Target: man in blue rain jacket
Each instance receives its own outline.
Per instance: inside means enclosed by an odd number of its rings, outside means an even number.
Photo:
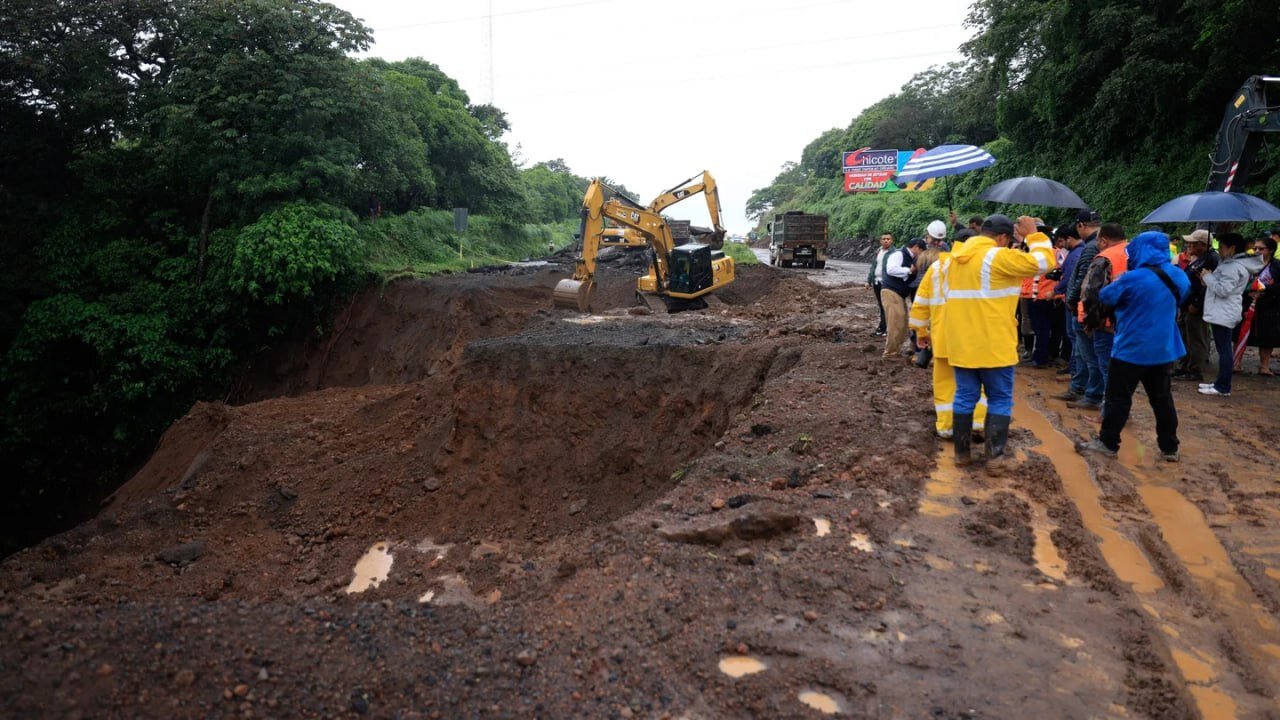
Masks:
[[[1191,285],[1187,277],[1170,263],[1168,235],[1150,230],[1137,236],[1128,245],[1128,270],[1102,289],[1099,298],[1104,307],[1114,309],[1116,328],[1101,430],[1096,438],[1078,448],[1114,457],[1118,453],[1121,432],[1128,419],[1133,395],[1139,383],[1143,385],[1155,416],[1158,443],[1163,459],[1178,462],[1177,415],[1171,389],[1172,366],[1187,352],[1175,322],[1178,309],[1187,296]]]

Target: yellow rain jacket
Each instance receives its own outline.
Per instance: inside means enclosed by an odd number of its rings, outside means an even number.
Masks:
[[[932,385],[936,415],[935,426],[937,433],[942,437],[951,437],[953,428],[953,405],[956,386],[953,369],[947,358],[946,334],[943,321],[947,288],[945,282],[951,261],[950,253],[941,253],[937,261],[928,267],[923,275],[910,314],[910,325],[920,339],[929,340],[933,351]],[[973,429],[980,432],[984,430],[987,405],[985,393],[980,396],[973,418]]]
[[[993,239],[982,235],[970,238],[951,253],[950,265],[941,283],[945,287],[946,327],[945,347],[950,365],[963,368],[994,368],[1018,365],[1016,311],[1023,278],[1044,274],[1056,266],[1052,243],[1044,233],[1034,233],[1026,238],[1030,252],[998,247]]]
[[[942,331],[942,318],[944,310],[945,290],[943,280],[946,276],[951,260],[951,254],[944,252],[939,255],[937,260],[928,266],[923,275],[909,314],[909,327],[916,332],[918,338],[930,340],[934,357],[947,357],[944,333]]]

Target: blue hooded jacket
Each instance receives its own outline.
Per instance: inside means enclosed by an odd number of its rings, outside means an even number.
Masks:
[[[1102,303],[1115,308],[1116,328],[1112,357],[1136,365],[1159,365],[1174,362],[1187,353],[1176,324],[1177,309],[1189,294],[1190,282],[1184,273],[1170,263],[1168,235],[1150,230],[1138,235],[1128,243],[1128,270],[1102,289],[1099,296]],[[1142,269],[1160,267],[1177,289],[1177,298],[1154,271]]]

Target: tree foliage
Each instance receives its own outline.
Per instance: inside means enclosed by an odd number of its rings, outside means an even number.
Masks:
[[[799,209],[831,212],[834,234],[863,235],[890,228],[902,236],[921,235],[924,219],[945,216],[948,196],[961,212],[994,211],[998,206],[975,201],[982,188],[1002,178],[1033,173],[1064,181],[1111,220],[1133,223],[1166,199],[1202,188],[1213,139],[1226,102],[1249,74],[1272,74],[1280,64],[1280,46],[1274,42],[1275,28],[1280,26],[1280,5],[1259,2],[1185,0],[975,0],[967,17],[974,36],[963,48],[966,60],[920,72],[897,92],[867,107],[844,128],[826,131],[806,147],[798,164],[785,166],[772,184],[753,193],[747,211],[760,220],[770,210]],[[865,147],[912,149],[956,142],[987,146],[1000,161],[993,169],[943,181],[944,191],[921,196],[907,192],[886,196],[844,195],[839,189],[838,153]],[[1251,190],[1275,200],[1280,196],[1280,176],[1272,171],[1278,154],[1270,149],[1259,158]]]
[[[493,240],[484,251],[526,253],[531,241],[520,223],[575,218],[585,182],[566,170],[517,169],[500,137],[510,126],[501,108],[472,103],[456,81],[424,58],[392,62],[350,56],[369,47],[370,31],[347,12],[318,0],[0,0],[0,361],[0,460],[18,476],[2,494],[0,552],[90,510],[151,447],[164,427],[199,397],[223,397],[230,368],[278,334],[323,323],[328,304],[371,266],[369,242],[385,237],[367,226],[394,226],[393,217],[441,217],[454,206],[468,207]],[[409,240],[408,248],[429,255],[432,244]]]

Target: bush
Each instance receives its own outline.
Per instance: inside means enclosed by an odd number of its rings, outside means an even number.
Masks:
[[[292,301],[305,300],[316,294],[320,288],[354,272],[361,254],[359,238],[353,226],[354,218],[349,212],[332,206],[291,203],[264,213],[257,221],[241,229],[236,237],[229,279],[231,289],[268,305],[281,305]]]

